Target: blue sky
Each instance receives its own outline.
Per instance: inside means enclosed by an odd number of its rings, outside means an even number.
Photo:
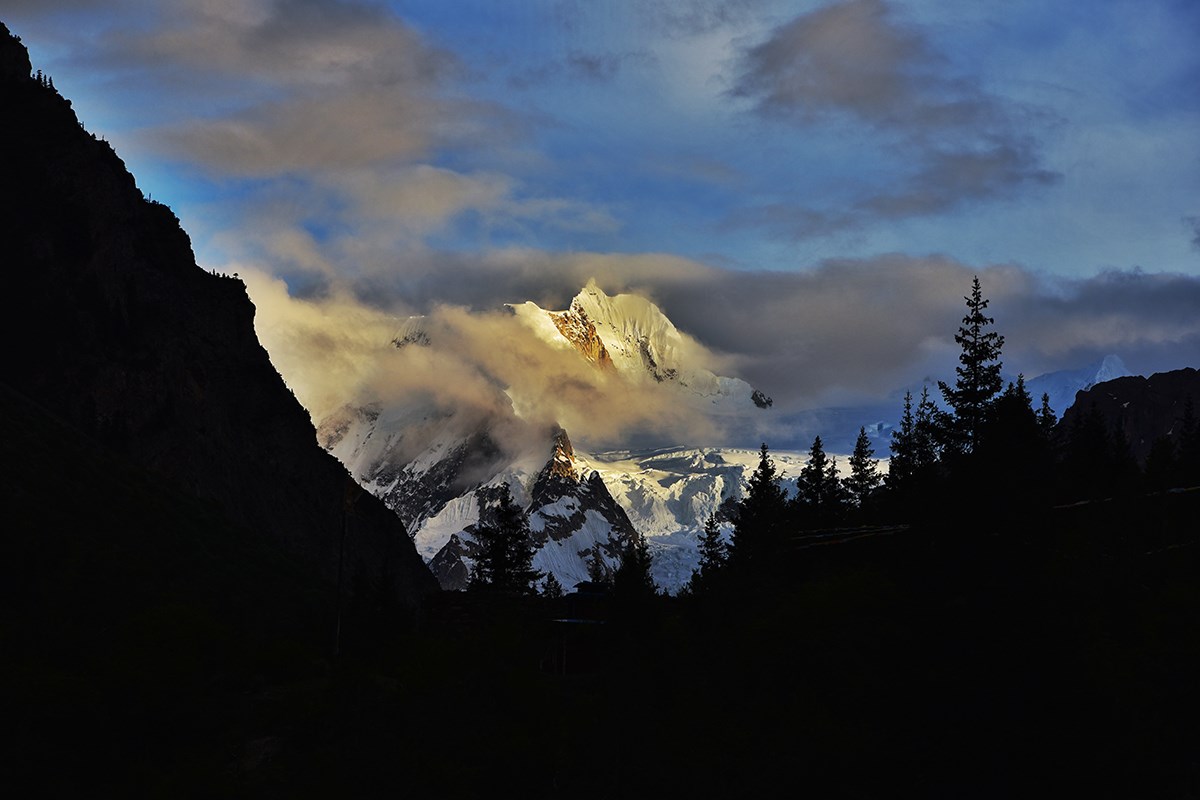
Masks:
[[[681,325],[791,407],[882,393],[946,369],[953,360],[952,336],[972,274],[979,274],[1008,342],[1008,364],[1031,375],[1116,353],[1138,372],[1198,364],[1200,327],[1200,5],[1189,0],[944,2],[918,0],[811,2],[761,0],[437,1],[196,0],[192,2],[0,0],[0,14],[92,130],[112,141],[144,189],[179,213],[203,266],[282,281],[290,297],[316,303],[336,295],[391,314],[421,312],[440,302],[482,308],[527,299],[561,306],[592,276],[609,291],[636,290],[652,296]]]

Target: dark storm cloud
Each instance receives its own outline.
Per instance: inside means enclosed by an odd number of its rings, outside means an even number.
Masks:
[[[1032,365],[1079,363],[1113,351],[1124,358],[1132,369],[1147,372],[1157,369],[1200,365],[1200,350],[1195,345],[1200,336],[1200,276],[1132,270],[1106,272],[1084,280],[1060,281],[1017,304],[1009,314],[1021,337],[1014,343],[1015,351]],[[1139,356],[1146,364],[1136,363]]]
[[[751,100],[760,115],[803,126],[822,124],[866,124],[883,137],[883,146],[893,148],[914,166],[897,183],[863,191],[845,210],[834,213],[798,205],[782,204],[765,208],[760,216],[751,210],[732,220],[734,224],[752,224],[757,220],[795,239],[863,226],[873,220],[923,216],[951,210],[964,203],[1008,196],[1025,187],[1054,183],[1059,176],[1041,166],[1038,141],[1016,129],[1037,117],[1032,111],[1005,103],[984,91],[972,78],[950,74],[950,66],[919,29],[898,22],[885,0],[845,0],[808,13],[774,29],[766,40],[744,51],[731,95]]]

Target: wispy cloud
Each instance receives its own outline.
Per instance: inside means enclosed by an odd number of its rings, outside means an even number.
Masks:
[[[885,0],[841,0],[776,27],[765,40],[744,50],[731,96],[749,100],[759,115],[804,127],[822,125],[867,126],[879,136],[877,147],[893,150],[912,166],[897,177],[885,178],[863,189],[847,206],[835,210],[796,203],[780,203],[742,212],[732,220],[736,223],[762,223],[798,239],[862,226],[872,221],[930,215],[952,210],[965,203],[1009,196],[1026,187],[1053,184],[1059,176],[1041,165],[1039,144],[1029,132],[1032,111],[992,97],[971,77],[954,74],[951,66],[920,28],[904,23]]]

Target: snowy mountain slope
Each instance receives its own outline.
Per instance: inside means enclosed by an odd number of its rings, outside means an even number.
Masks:
[[[727,499],[740,500],[745,481],[758,465],[760,454],[758,450],[731,448],[666,448],[646,451],[613,451],[581,457],[580,462],[599,473],[615,500],[626,510],[635,528],[646,537],[653,557],[652,573],[658,586],[674,594],[685,585],[698,563],[698,543],[704,522],[711,513],[718,516],[721,503]],[[771,451],[769,455],[783,476],[782,485],[794,494],[796,478],[809,458],[806,451]],[[848,473],[848,456],[831,454],[843,475]],[[726,524],[724,531],[727,537],[730,531]]]
[[[1049,394],[1050,406],[1059,417],[1073,404],[1077,393],[1081,391],[1087,391],[1097,384],[1119,378],[1133,375],[1118,356],[1110,354],[1098,361],[1076,369],[1058,371],[1041,375],[1027,381],[1026,386],[1034,401],[1035,408],[1039,406],[1042,393]]]
[[[538,337],[559,347],[573,347],[588,361],[601,369],[610,369],[635,382],[654,382],[674,391],[686,402],[711,414],[751,414],[770,405],[771,399],[740,379],[720,376],[701,365],[707,356],[700,343],[679,331],[660,309],[646,298],[632,294],[608,295],[590,280],[565,311],[548,311],[531,302],[508,306],[512,312]]]
[[[661,585],[674,590],[691,574],[697,529],[723,498],[739,492],[743,465],[723,462],[722,457],[679,453],[672,460],[659,452],[652,466],[635,466],[638,473],[655,476],[653,486],[623,476],[614,462],[575,454],[565,432],[551,430],[525,416],[529,396],[547,389],[502,380],[486,370],[479,387],[493,396],[478,404],[489,411],[461,409],[429,394],[412,393],[390,402],[348,404],[318,421],[319,443],[346,465],[357,480],[402,518],[417,548],[447,588],[462,588],[469,573],[474,547],[473,531],[486,516],[494,489],[504,482],[529,515],[531,530],[539,545],[534,566],[553,573],[565,587],[587,578],[588,568],[613,569],[624,543],[639,529],[659,540],[656,549],[677,554],[678,569],[668,569],[669,557],[659,566]],[[771,400],[741,380],[719,376],[709,368],[714,356],[680,330],[650,301],[632,294],[608,296],[590,281],[565,311],[548,311],[530,302],[507,306],[518,324],[496,327],[503,335],[485,344],[488,349],[530,353],[548,346],[571,361],[578,358],[600,373],[599,385],[632,390],[653,409],[689,408],[707,418],[721,418],[726,428],[761,418]],[[463,341],[441,318],[411,317],[399,322],[391,342],[403,355],[396,365],[421,363],[439,368]],[[520,336],[526,331],[530,339],[518,342],[506,337]],[[626,510],[637,503],[632,523]],[[753,463],[758,451],[743,452]],[[691,472],[686,462],[699,458]]]
[[[515,501],[526,510],[533,538],[538,547],[534,560],[534,568],[554,574],[561,584],[568,587],[588,578],[590,562],[596,561],[602,571],[611,571],[619,561],[621,551],[636,531],[622,507],[614,500],[598,473],[582,470],[565,430],[554,433],[548,458],[540,468],[531,470],[528,459],[518,460],[501,469],[489,479],[443,504],[439,511],[419,519],[412,533],[419,553],[429,559],[431,567],[445,589],[465,588],[476,546],[474,530],[486,518],[497,487],[506,482]]]

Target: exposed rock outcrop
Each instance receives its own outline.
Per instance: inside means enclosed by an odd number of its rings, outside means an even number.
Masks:
[[[566,312],[549,312],[549,316],[562,336],[566,339],[591,363],[603,369],[610,369],[614,367],[612,359],[598,333],[594,324],[580,304],[576,302]]]
[[[1195,407],[1200,407],[1200,371],[1191,367],[1145,376],[1129,376],[1098,383],[1088,390],[1078,392],[1074,403],[1064,414],[1059,426],[1064,435],[1071,430],[1077,417],[1090,413],[1092,407],[1101,415],[1110,430],[1121,429],[1129,444],[1131,453],[1139,462],[1144,463],[1156,439],[1163,437],[1173,439],[1179,436],[1185,408],[1189,398]]]

